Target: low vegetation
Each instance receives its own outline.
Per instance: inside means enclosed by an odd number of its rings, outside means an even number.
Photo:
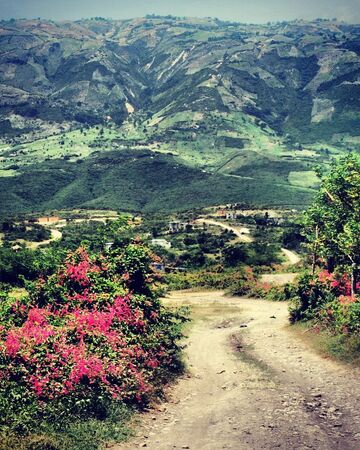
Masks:
[[[0,312],[0,448],[6,449],[16,444],[16,448],[57,449],[96,449],[110,442],[118,442],[128,435],[126,424],[132,410],[144,407],[153,399],[161,396],[162,387],[182,371],[179,340],[182,336],[181,325],[186,319],[185,312],[166,309],[162,306],[155,289],[157,277],[150,267],[153,255],[140,242],[132,241],[122,245],[115,245],[107,253],[91,252],[82,247],[70,253],[47,275],[43,274],[32,282],[25,281],[26,293],[19,298],[10,295],[6,288],[1,295]]]
[[[358,359],[360,348],[360,299],[359,295],[360,285],[359,275],[360,253],[360,159],[358,155],[352,154],[333,165],[329,173],[322,176],[322,182],[320,190],[313,204],[304,215],[305,231],[312,269],[300,277],[298,285],[293,292],[293,302],[290,313],[292,322],[309,322],[315,330],[324,331],[329,335],[329,349],[337,356],[341,356]]]
[[[156,214],[98,222],[89,220],[76,223],[68,219],[62,229],[62,239],[36,250],[21,248],[14,252],[6,242],[0,249],[1,289],[0,316],[0,448],[8,449],[10,441],[19,448],[54,449],[96,449],[110,442],[117,442],[128,437],[127,423],[132,413],[162,395],[162,387],[182,371],[181,350],[182,325],[187,319],[186,311],[165,309],[158,297],[167,289],[221,289],[231,294],[291,302],[290,321],[317,333],[317,345],[338,357],[351,361],[357,360],[360,347],[359,268],[359,229],[360,163],[358,155],[349,155],[331,168],[327,174],[317,174],[321,180],[320,192],[302,220],[295,214],[276,212],[272,218],[268,212],[241,212],[241,205],[225,207],[228,214],[240,207],[239,215],[227,221],[215,218],[216,209],[193,211],[172,216]],[[280,255],[283,247],[303,253],[305,263],[297,283],[278,286],[262,281],[262,275],[285,270],[286,262]],[[193,220],[208,213],[216,221],[250,228],[251,240],[243,243],[239,236],[216,225]],[[13,231],[21,221],[14,218],[3,232]],[[169,223],[180,223],[180,230],[171,233]]]

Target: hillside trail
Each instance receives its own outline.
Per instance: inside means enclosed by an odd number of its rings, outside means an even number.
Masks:
[[[28,241],[24,239],[17,239],[15,242],[19,244],[23,244],[28,248],[32,250],[36,250],[40,247],[46,246],[57,240],[61,240],[62,236],[62,232],[60,230],[52,228],[49,228],[51,233],[50,239],[45,240],[36,242],[37,241]],[[0,242],[1,244],[1,240],[0,238]]]
[[[236,236],[238,242],[250,243],[254,241],[250,234],[250,230],[248,227],[240,226],[236,226],[228,224],[211,219],[205,219],[200,218],[195,221],[199,224],[204,223],[208,225],[218,226],[219,227],[233,232]],[[288,261],[284,266],[294,265],[298,263],[301,259],[299,255],[293,251],[283,248],[282,247],[281,251]]]
[[[221,292],[175,292],[164,301],[169,305],[191,305],[194,320],[190,328],[185,352],[188,371],[169,391],[165,403],[144,414],[136,426],[137,434],[130,442],[116,446],[114,450],[145,448],[152,450],[189,449],[196,450],[242,449],[286,449],[351,450],[360,448],[360,414],[358,407],[360,396],[359,370],[324,358],[313,351],[289,328],[287,304],[244,298],[228,298]]]
[[[50,239],[38,242],[27,242],[26,244],[28,248],[32,249],[36,249],[41,246],[45,246],[50,244],[50,243],[54,241],[61,240],[62,236],[62,232],[61,231],[57,229],[52,228],[50,229],[51,235]]]
[[[225,223],[210,219],[204,219],[197,219],[196,222],[200,224],[204,223],[208,225],[212,225],[217,226],[226,230],[231,231],[236,235],[238,243],[239,242],[251,243],[253,240],[250,235],[250,229],[244,226],[236,227]]]

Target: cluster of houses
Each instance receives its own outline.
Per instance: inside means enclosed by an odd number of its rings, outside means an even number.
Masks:
[[[181,232],[188,232],[192,230],[194,225],[192,223],[188,222],[174,221],[170,221],[168,225],[168,232],[169,234],[173,234]],[[153,238],[151,241],[151,245],[158,246],[166,249],[170,249],[171,247],[171,242],[170,242],[163,238]]]
[[[233,220],[240,216],[237,210],[229,209],[222,209],[224,208],[220,209],[216,212],[216,216],[219,218],[231,220]]]
[[[172,221],[170,222],[169,223],[169,227],[168,229],[170,233],[176,233],[184,231],[191,231],[193,228],[193,224],[189,223],[191,222]]]
[[[266,225],[277,226],[281,225],[285,222],[284,218],[275,216],[270,212],[266,211],[262,211],[263,217],[259,217],[261,213],[260,211],[247,211],[247,213],[240,209],[238,204],[230,204],[220,208],[215,211],[215,217],[222,219],[231,220],[235,220],[242,217],[249,217],[249,213],[254,216],[257,225]]]
[[[224,219],[233,220],[238,218],[239,217],[243,216],[242,207],[244,205],[242,205],[238,203],[233,203],[235,204],[229,204],[223,207],[219,207],[216,211],[215,215],[219,218]]]

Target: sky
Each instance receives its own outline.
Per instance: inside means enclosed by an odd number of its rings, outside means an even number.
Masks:
[[[69,19],[71,20],[98,16],[117,19],[123,19],[143,16],[150,13],[166,15],[203,17],[209,16],[227,20],[256,23],[264,23],[270,21],[323,18],[336,18],[353,23],[360,23],[360,0],[0,0],[0,18],[6,19],[13,18],[41,18],[57,20]]]

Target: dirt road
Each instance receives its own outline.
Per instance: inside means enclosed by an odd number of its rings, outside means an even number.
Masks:
[[[291,266],[297,264],[301,260],[300,256],[293,251],[283,248],[282,247],[282,252],[284,255],[288,260]]]
[[[189,449],[196,450],[243,449],[294,449],[343,450],[360,448],[360,414],[358,407],[360,396],[359,371],[323,358],[312,351],[289,328],[287,321],[287,304],[257,300],[225,297],[221,292],[192,293],[180,292],[172,295],[166,302],[174,304],[189,304],[193,306],[194,321],[189,333],[188,346],[186,351],[189,374],[181,379],[171,390],[169,401],[151,413],[145,413],[137,435],[130,443],[114,447],[119,450],[145,447],[152,450]]]
[[[240,242],[246,242],[248,243],[253,241],[253,240],[250,235],[250,231],[249,228],[245,227],[237,227],[229,225],[225,223],[209,219],[197,219],[196,222],[199,223],[204,223],[210,225],[217,226],[224,229],[231,231],[237,236],[237,240]]]
[[[38,242],[31,242],[23,241],[25,242],[27,247],[31,249],[35,249],[41,246],[45,246],[50,244],[50,243],[54,241],[59,240],[62,238],[62,233],[60,230],[51,228],[50,230],[51,232],[51,237],[50,239]]]

